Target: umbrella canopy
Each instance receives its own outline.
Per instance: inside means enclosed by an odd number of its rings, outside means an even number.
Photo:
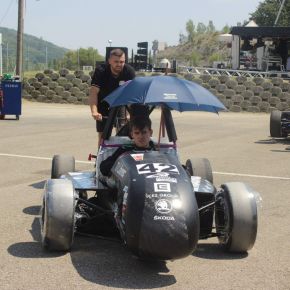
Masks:
[[[226,110],[225,106],[212,93],[196,83],[183,79],[170,76],[155,76],[151,77],[138,77],[131,81],[127,82],[108,95],[104,100],[109,103],[110,107],[132,104],[136,103],[141,104],[156,105],[154,106],[165,105],[174,110],[181,111],[200,111],[217,112],[222,110]]]

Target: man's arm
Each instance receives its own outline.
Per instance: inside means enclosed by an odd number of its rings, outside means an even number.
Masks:
[[[91,111],[92,116],[94,119],[99,121],[102,120],[102,116],[98,111],[97,107],[98,99],[98,95],[100,90],[99,88],[95,86],[91,86],[90,88],[89,97],[89,103]]]

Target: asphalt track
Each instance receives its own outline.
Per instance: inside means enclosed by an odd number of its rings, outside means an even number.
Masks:
[[[183,162],[190,157],[205,157],[210,160],[214,173],[214,182],[216,186],[229,181],[242,181],[248,183],[260,194],[262,201],[259,211],[259,221],[258,234],[255,246],[247,255],[235,255],[225,253],[218,244],[216,238],[200,241],[197,251],[192,255],[184,259],[162,263],[143,262],[133,257],[129,251],[119,243],[92,238],[76,236],[72,252],[66,254],[44,252],[41,247],[40,240],[39,213],[44,183],[50,174],[51,157],[57,153],[73,154],[78,161],[76,165],[78,170],[90,170],[94,165],[87,161],[88,153],[96,153],[96,134],[88,107],[82,106],[32,103],[24,102],[22,115],[19,120],[0,120],[0,285],[0,289],[177,289],[290,289],[290,189],[290,173],[289,158],[290,151],[285,149],[290,145],[289,139],[274,140],[269,137],[269,114],[233,113],[223,113],[219,115],[207,113],[175,113],[174,117],[178,136],[180,158]],[[153,123],[157,123],[158,113],[152,116]]]

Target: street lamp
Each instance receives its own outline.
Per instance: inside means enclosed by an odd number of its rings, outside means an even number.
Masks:
[[[111,48],[112,40],[108,40],[108,42]]]

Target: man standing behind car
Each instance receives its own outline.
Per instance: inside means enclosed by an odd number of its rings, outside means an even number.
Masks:
[[[129,65],[125,63],[125,54],[123,50],[119,49],[113,49],[110,53],[109,59],[107,64],[103,66],[97,66],[93,75],[91,85],[89,96],[89,101],[91,112],[92,117],[96,120],[96,126],[98,134],[98,147],[99,147],[105,125],[109,112],[109,106],[106,102],[102,102],[103,99],[117,88],[126,81],[131,80],[135,78],[135,72],[133,68]]]

